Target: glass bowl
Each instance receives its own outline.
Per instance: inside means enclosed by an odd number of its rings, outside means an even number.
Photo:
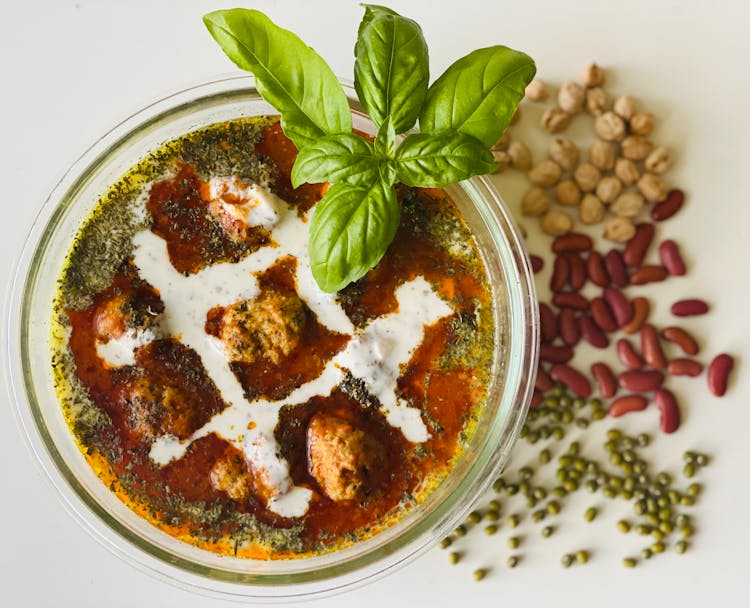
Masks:
[[[347,548],[319,556],[292,560],[259,561],[217,555],[173,538],[142,519],[121,502],[94,473],[78,449],[60,408],[51,374],[50,317],[56,282],[73,237],[104,191],[138,161],[165,142],[194,129],[233,118],[277,113],[256,92],[252,78],[245,76],[226,77],[188,88],[141,109],[97,141],[70,169],[51,194],[34,223],[18,262],[8,303],[7,344],[11,388],[22,427],[37,459],[73,516],[103,544],[130,563],[147,572],[185,588],[212,595],[256,601],[289,600],[334,593],[369,581],[405,564],[432,547],[464,518],[472,505],[501,471],[523,422],[533,387],[537,354],[538,325],[532,275],[520,238],[498,193],[486,178],[475,178],[447,188],[477,240],[492,285],[497,333],[492,384],[476,432],[450,474],[427,498],[390,527]],[[372,125],[366,117],[350,84],[343,83],[352,108],[355,128],[372,133]]]

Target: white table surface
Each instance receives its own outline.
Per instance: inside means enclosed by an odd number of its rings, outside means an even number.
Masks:
[[[713,454],[713,465],[701,476],[707,490],[694,514],[698,531],[689,555],[667,555],[629,571],[618,560],[642,544],[616,536],[611,523],[629,510],[607,506],[601,521],[583,525],[579,512],[561,516],[561,534],[544,541],[529,532],[522,564],[512,572],[505,567],[505,538],[471,534],[466,561],[452,567],[439,549],[369,587],[324,601],[329,606],[475,605],[567,605],[649,606],[672,600],[671,606],[747,605],[747,572],[750,565],[750,441],[750,396],[747,256],[750,252],[750,172],[748,168],[750,77],[749,8],[745,1],[680,2],[676,0],[583,1],[524,0],[392,1],[390,5],[421,23],[430,47],[434,75],[457,57],[477,47],[500,43],[526,50],[536,59],[541,77],[554,81],[574,78],[592,58],[610,68],[611,90],[637,95],[660,119],[655,139],[676,149],[679,161],[669,178],[689,191],[688,205],[667,229],[683,245],[690,268],[690,275],[654,289],[657,319],[667,320],[668,303],[680,296],[701,294],[713,303],[711,315],[687,323],[701,338],[707,356],[725,350],[736,354],[738,364],[728,396],[720,400],[710,397],[704,379],[674,384],[684,403],[685,423],[675,436],[661,437],[649,454],[667,469],[678,469],[682,451],[691,446]],[[0,224],[0,268],[6,281],[33,219],[55,182],[78,155],[111,126],[149,101],[186,85],[232,70],[201,24],[201,14],[233,2],[186,1],[1,0],[0,75],[0,169],[4,218]],[[84,531],[64,510],[51,485],[35,465],[16,424],[11,402],[0,406],[0,530],[0,604],[7,606],[219,606],[225,602],[200,597],[153,579],[116,558]],[[354,1],[258,1],[251,3],[313,45],[341,76],[351,77],[353,39],[361,10]],[[594,551],[589,565],[563,570],[559,555],[578,546]],[[634,431],[656,429],[656,412],[647,412],[620,425]],[[487,580],[474,584],[470,572],[481,565],[492,567]],[[514,456],[520,461],[537,453],[521,445]],[[581,509],[590,504],[577,497]]]

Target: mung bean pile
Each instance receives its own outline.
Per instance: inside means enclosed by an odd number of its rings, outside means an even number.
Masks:
[[[586,494],[591,504],[580,513],[565,517],[566,523],[578,518],[583,525],[594,522],[610,503],[627,503],[628,515],[617,520],[611,532],[640,536],[640,553],[622,555],[622,566],[633,567],[669,550],[682,555],[688,550],[695,528],[693,511],[704,487],[694,479],[711,460],[707,454],[690,451],[684,453],[682,469],[679,474],[655,470],[643,452],[653,440],[646,432],[631,436],[616,428],[608,428],[601,448],[585,453],[579,440],[566,441],[566,437],[574,427],[578,435],[591,424],[608,425],[605,406],[600,399],[585,400],[572,395],[560,384],[546,394],[542,406],[531,410],[521,433],[521,441],[539,447],[535,461],[510,470],[493,482],[491,499],[469,514],[466,521],[440,542],[441,548],[447,549],[450,564],[458,564],[466,551],[464,538],[481,530],[490,536],[502,532],[505,537],[505,567],[511,569],[523,562],[523,535],[537,535],[548,539],[564,524],[560,514],[567,513],[569,500],[573,494]],[[566,568],[587,563],[596,553],[591,548],[574,546],[560,556],[560,564]],[[489,573],[489,567],[474,571],[474,578],[479,581]],[[600,498],[605,500],[604,507],[596,506]],[[501,542],[498,553],[503,554]]]

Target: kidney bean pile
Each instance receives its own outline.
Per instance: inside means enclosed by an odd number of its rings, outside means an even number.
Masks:
[[[608,412],[613,418],[645,409],[652,401],[661,412],[660,427],[665,434],[675,432],[680,426],[680,407],[673,393],[664,386],[670,376],[700,376],[705,365],[696,358],[700,351],[697,340],[683,327],[676,325],[659,329],[649,321],[650,303],[644,295],[628,296],[624,290],[686,274],[686,266],[678,244],[669,238],[658,244],[659,264],[643,263],[657,236],[656,224],[672,217],[683,205],[685,197],[682,190],[672,189],[664,200],[655,204],[651,211],[651,221],[637,224],[634,236],[622,248],[614,247],[606,251],[597,250],[593,241],[587,234],[572,232],[556,237],[551,246],[554,257],[550,282],[551,302],[539,302],[541,344],[539,369],[531,407],[538,407],[554,382],[561,383],[577,396],[588,399],[596,389],[599,396],[610,401]],[[569,364],[582,341],[597,349],[614,348],[623,370],[613,370],[606,362],[594,362],[588,370],[580,370]],[[731,355],[721,353],[709,364],[707,378],[709,387],[714,396],[725,394],[733,362]],[[676,318],[706,314],[710,308],[703,299],[689,298],[674,302],[670,310]],[[599,295],[589,299],[581,291],[590,283],[600,290]],[[541,256],[531,255],[534,272],[540,272],[545,263]]]

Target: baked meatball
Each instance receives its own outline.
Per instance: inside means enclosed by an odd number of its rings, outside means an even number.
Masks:
[[[309,425],[307,435],[309,464],[310,472],[326,495],[334,501],[352,500],[360,497],[367,491],[370,480],[375,471],[382,466],[385,460],[385,451],[383,445],[344,419],[334,416],[316,413]]]
[[[252,485],[252,478],[248,471],[241,453],[227,455],[217,460],[209,473],[209,479],[212,486],[217,490],[224,492],[232,499],[238,501],[243,501],[249,496]]]
[[[159,315],[163,309],[163,304],[155,293],[148,288],[142,288],[134,297],[118,294],[113,296],[99,304],[94,315],[94,328],[97,338],[100,342],[105,343],[112,339],[116,340],[120,338],[129,330],[141,331],[147,329],[153,329],[158,325]]]
[[[236,241],[247,239],[254,227],[270,229],[278,222],[282,204],[280,200],[265,189],[256,184],[232,177],[215,177],[201,189],[201,195],[203,199],[208,201],[208,210],[210,214],[218,219],[227,235]]]
[[[94,318],[94,327],[96,332],[97,338],[105,342],[111,339],[118,339],[126,332],[128,325],[128,299],[123,295],[117,295],[102,303],[97,309]]]
[[[189,437],[195,429],[196,408],[189,398],[174,387],[157,385],[146,378],[138,378],[125,389],[123,396],[125,403],[126,423],[132,433],[146,440],[152,440],[163,434],[170,434],[182,439]]]
[[[284,295],[274,291],[268,291],[255,299],[236,302],[225,309],[222,324],[220,337],[228,357],[231,361],[250,363],[267,360],[277,364],[298,345],[306,319],[306,312],[303,302],[296,296]]]

